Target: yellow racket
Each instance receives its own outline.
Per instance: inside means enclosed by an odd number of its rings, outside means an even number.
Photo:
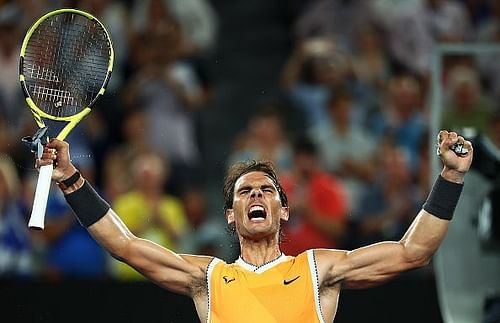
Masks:
[[[28,105],[39,128],[45,128],[44,119],[60,122],[64,125],[55,137],[63,141],[73,128],[87,115],[98,98],[103,95],[111,75],[114,58],[114,53],[111,40],[107,31],[101,22],[89,13],[74,9],[59,9],[48,13],[37,20],[27,32],[22,44],[20,56],[20,81]],[[41,167],[36,187],[32,212],[28,225],[31,228],[43,229],[44,225],[46,205],[49,192],[53,166],[49,165]]]

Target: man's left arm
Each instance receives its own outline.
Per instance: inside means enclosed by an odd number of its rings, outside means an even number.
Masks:
[[[430,194],[424,206],[412,223],[400,241],[378,243],[351,251],[327,250],[315,250],[315,255],[322,284],[333,285],[340,283],[345,287],[354,288],[363,288],[379,284],[402,272],[427,265],[445,237],[450,221],[459,198],[465,174],[469,170],[472,160],[472,145],[462,137],[453,132],[441,131],[439,135],[439,144],[438,153],[443,164],[443,169]],[[463,144],[469,153],[460,156],[449,148],[456,143]]]

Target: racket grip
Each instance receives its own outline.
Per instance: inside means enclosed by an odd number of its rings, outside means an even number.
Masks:
[[[44,230],[45,214],[47,204],[48,196],[50,190],[53,167],[52,165],[44,165],[46,166],[41,166],[35,192],[32,212],[28,223],[28,227],[33,229],[37,229]]]

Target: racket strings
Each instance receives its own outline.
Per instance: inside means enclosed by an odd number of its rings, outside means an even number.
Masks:
[[[107,78],[110,52],[110,44],[106,33],[98,22],[73,13],[66,13],[53,16],[42,22],[32,35],[26,48],[23,71],[26,81],[27,88],[36,105],[47,114],[58,117],[64,117],[76,114],[90,105],[97,96]]]

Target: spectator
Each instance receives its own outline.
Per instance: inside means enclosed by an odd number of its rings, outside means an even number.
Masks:
[[[493,103],[484,93],[477,69],[471,65],[457,65],[449,72],[448,81],[446,88],[447,96],[442,116],[442,124],[450,129],[462,129],[468,126],[478,132],[485,132],[488,122],[494,110]]]
[[[45,227],[43,231],[36,232],[38,242],[43,246],[42,251],[43,260],[41,273],[43,277],[52,281],[74,279],[102,279],[106,277],[108,273],[107,266],[107,253],[96,243],[85,229],[75,220],[72,212],[65,200],[63,195],[57,187],[52,187],[47,204]]]
[[[159,155],[152,153],[145,153],[138,156],[132,165],[132,175],[134,183],[132,190],[115,199],[113,206],[121,215],[122,220],[134,234],[151,240],[172,250],[177,250],[180,237],[188,230],[188,223],[182,201],[175,197],[165,193],[164,187],[169,175],[169,170],[165,160]],[[116,277],[120,279],[129,280],[142,279],[140,275],[127,265],[113,260]]]
[[[113,77],[111,78],[106,90],[109,93],[116,93],[122,85],[124,81],[125,65],[126,58],[128,57],[128,14],[126,6],[123,2],[110,0],[77,0],[77,8],[90,13],[97,17],[104,25],[110,34],[111,39],[113,43],[113,47],[116,54],[115,56],[113,70]]]
[[[105,279],[108,275],[107,267],[108,261],[107,253],[95,242],[89,234],[75,219],[72,211],[69,207],[60,189],[53,184],[47,202],[44,230],[34,232],[37,242],[37,253],[41,260],[41,275],[45,278],[51,280],[86,279]],[[95,171],[92,159],[88,157],[79,156],[75,160],[76,167],[88,176],[87,180],[95,186]],[[28,203],[32,203],[32,194]]]
[[[380,239],[392,239],[402,235],[413,217],[414,212],[423,203],[418,199],[417,188],[412,181],[412,176],[407,157],[403,150],[388,138],[379,147],[377,154],[377,174],[372,184],[365,190],[365,194],[360,201],[362,207],[352,220],[358,223],[359,232],[350,236],[354,241],[354,247],[376,242]]]
[[[491,53],[486,53],[477,56],[481,74],[488,83],[496,100],[500,100],[500,68],[498,62],[499,52],[495,52]],[[500,44],[500,3],[497,1],[490,1],[492,8],[490,17],[486,19],[479,25],[477,35],[477,41],[485,43],[489,43]]]
[[[228,163],[231,164],[237,161],[241,161],[253,159],[266,159],[272,161],[276,166],[279,171],[285,171],[291,167],[292,159],[291,148],[284,129],[282,118],[278,111],[272,106],[264,106],[256,112],[249,122],[245,131],[240,134],[236,141],[234,149],[229,158]]]
[[[134,67],[134,73],[125,90],[125,102],[130,107],[140,107],[144,112],[147,125],[146,132],[146,139],[152,149],[158,152],[171,163],[172,172],[170,190],[177,195],[181,195],[190,185],[198,185],[203,174],[200,168],[201,156],[197,135],[195,112],[205,105],[207,96],[195,72],[190,64],[180,60],[183,54],[184,41],[179,25],[163,5],[161,1],[151,1],[153,7],[147,12],[150,16],[147,27],[147,33],[133,35],[132,50],[132,63]]]
[[[429,75],[432,51],[436,43],[443,42],[451,42],[464,41],[470,38],[471,28],[468,14],[462,3],[450,0],[418,0],[409,5],[405,4],[400,4],[396,7],[396,11],[393,16],[395,19],[388,24],[388,33],[391,55],[395,62],[406,70],[421,76],[427,77]]]
[[[5,278],[12,278],[29,277],[35,274],[34,269],[31,238],[27,226],[27,220],[21,206],[20,183],[16,170],[10,160],[2,157],[0,160],[0,277]]]
[[[327,106],[328,97],[333,87],[339,84],[345,83],[347,76],[350,71],[350,67],[345,56],[338,52],[335,43],[332,39],[323,37],[317,37],[305,40],[299,43],[291,54],[286,63],[282,75],[281,82],[282,86],[290,100],[293,107],[299,110],[305,118],[304,123],[305,127],[311,127],[320,124],[328,119]]]
[[[103,190],[106,197],[112,202],[119,196],[130,190],[132,185],[131,175],[131,164],[136,157],[142,154],[150,151],[146,136],[146,132],[147,128],[145,112],[140,109],[132,109],[126,111],[121,127],[121,139],[118,145],[108,150],[103,167]]]
[[[14,148],[14,143],[27,133],[31,132],[33,123],[31,115],[25,105],[22,92],[19,85],[15,80],[19,78],[19,63],[20,41],[22,38],[22,32],[18,22],[22,17],[22,13],[18,7],[14,4],[7,4],[0,8],[0,65],[2,69],[0,75],[0,152],[17,153]]]
[[[203,56],[213,51],[216,43],[218,27],[218,18],[216,13],[209,2],[204,0],[148,0],[144,1],[134,1],[134,5],[131,11],[131,19],[133,32],[138,33],[142,33],[151,28],[161,28],[161,15],[169,15],[178,22],[185,41],[185,50],[191,54]]]
[[[355,123],[352,99],[350,91],[346,88],[340,88],[330,97],[329,104],[329,113],[328,122],[310,129],[309,134],[312,139],[318,147],[320,161],[327,171],[337,176],[344,186],[347,192],[348,204],[350,212],[356,213],[361,206],[359,199],[363,192],[367,183],[371,181],[376,170],[373,166],[373,156],[376,149],[377,139],[371,136],[363,130],[359,123]]]
[[[341,182],[323,170],[320,165],[315,146],[309,139],[299,137],[294,144],[294,164],[292,170],[281,177],[281,182],[286,193],[292,202],[289,207],[292,215],[287,223],[283,223],[283,233],[284,239],[281,245],[281,249],[285,254],[295,256],[310,248],[336,248],[340,247],[346,228],[347,204],[345,192]]]
[[[294,26],[293,35],[294,39],[298,42],[315,37],[325,37],[333,39],[336,43],[342,52],[352,53],[354,35],[358,32],[358,28],[367,22],[371,22],[373,18],[371,1],[361,0],[341,1],[343,0],[316,0],[309,3],[297,19]]]
[[[394,138],[396,144],[403,149],[404,153],[408,155],[408,158],[411,162],[410,169],[413,173],[417,172],[419,160],[419,149],[423,135],[426,131],[426,115],[423,108],[424,96],[419,80],[414,75],[402,73],[402,74],[393,76],[388,83],[386,91],[386,102],[384,103],[383,110],[385,115],[384,119],[386,123],[385,131]]]
[[[232,250],[227,240],[227,232],[221,230],[225,225],[221,217],[209,216],[209,210],[206,195],[201,189],[193,189],[186,193],[182,199],[184,205],[187,218],[188,218],[190,230],[180,236],[179,247],[180,252],[189,254],[196,253],[211,255],[219,257],[222,259],[230,259]]]

